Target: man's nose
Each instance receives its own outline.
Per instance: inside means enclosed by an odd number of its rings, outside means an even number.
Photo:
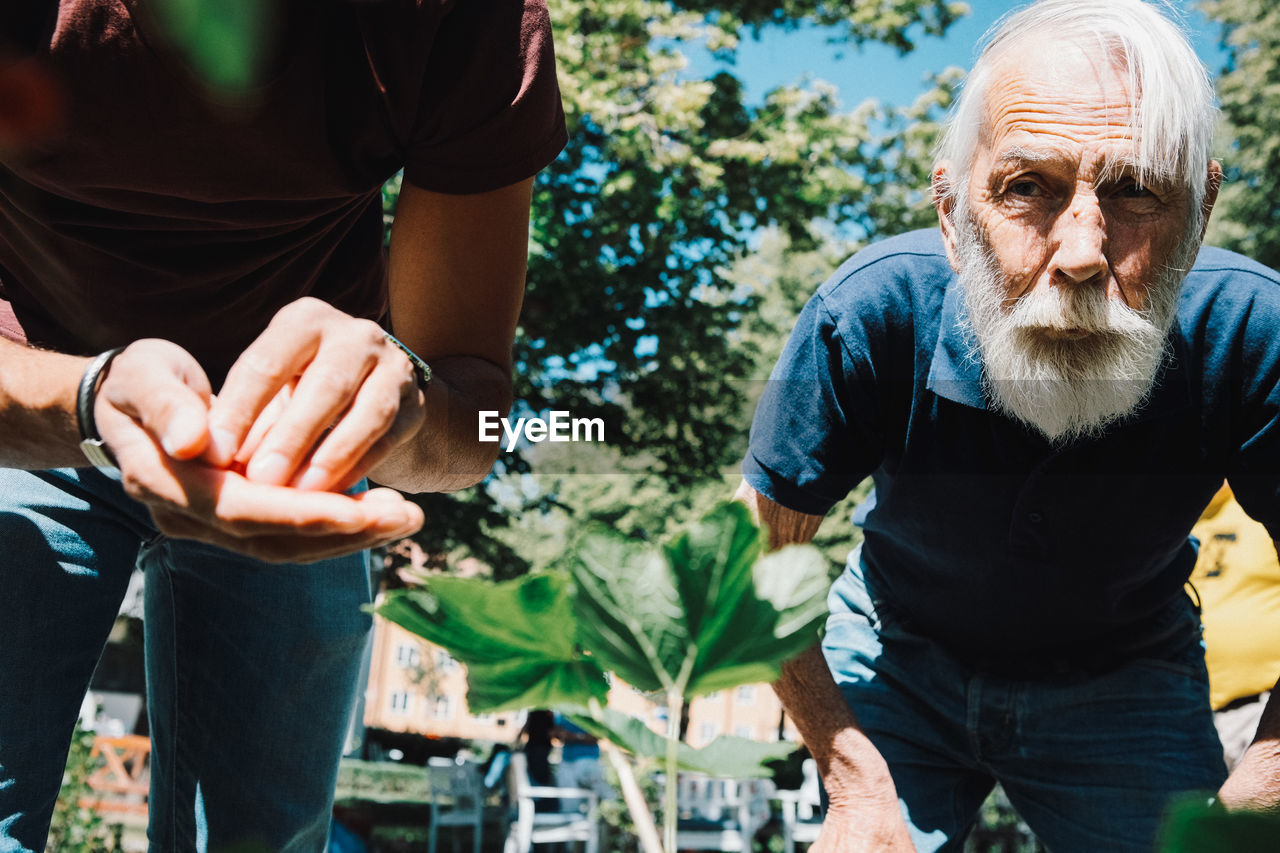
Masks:
[[[1091,194],[1078,194],[1062,212],[1055,223],[1053,237],[1055,245],[1052,261],[1054,278],[1069,283],[1081,284],[1100,276],[1105,276],[1109,267],[1106,254],[1106,231],[1104,218],[1097,198]]]

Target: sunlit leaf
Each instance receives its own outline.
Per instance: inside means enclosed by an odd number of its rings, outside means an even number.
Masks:
[[[498,584],[475,578],[440,577],[432,579],[427,589],[394,592],[375,610],[378,614],[441,647],[468,667],[468,707],[473,713],[568,704],[585,706],[592,698],[603,702],[609,689],[599,666],[578,650],[568,578],[548,572]]]
[[[637,688],[692,696],[745,683],[771,681],[777,677],[782,663],[815,642],[817,628],[826,614],[827,566],[822,554],[809,547],[789,548],[759,560],[763,542],[744,505],[728,502],[717,507],[663,551],[598,528],[581,539],[570,566],[578,591],[574,604],[583,645],[603,665]]]

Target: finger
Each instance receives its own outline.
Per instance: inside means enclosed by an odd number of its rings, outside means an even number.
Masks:
[[[144,438],[125,442],[120,457],[123,486],[131,496],[147,505],[153,514],[177,514],[236,538],[267,534],[292,534],[300,536],[319,536],[367,531],[392,531],[411,524],[420,524],[421,510],[404,500],[396,506],[388,502],[365,505],[353,497],[331,492],[303,492],[295,489],[251,483],[238,473],[193,462],[180,462],[169,458]]]
[[[313,537],[302,537],[290,534],[267,534],[245,538],[232,536],[214,528],[209,528],[186,516],[177,514],[156,516],[157,525],[168,536],[196,540],[272,563],[308,563],[340,556],[398,541],[414,531],[409,527],[388,531],[377,530],[346,534],[331,534]]]
[[[99,392],[95,407],[95,420],[123,426],[122,421],[112,419],[105,409],[114,409],[138,424],[157,441],[166,454],[176,459],[189,459],[201,454],[208,442],[208,411],[212,392],[206,374],[192,356],[180,347],[167,341],[148,339],[131,344],[113,361]],[[119,436],[104,432],[101,423],[98,429],[114,452]]]
[[[421,394],[408,361],[401,357],[380,364],[365,381],[351,406],[305,461],[293,483],[303,489],[330,489],[361,477],[421,426],[424,416]]]
[[[381,500],[371,502],[332,492],[306,492],[287,487],[255,483],[231,472],[210,471],[209,475],[221,481],[212,510],[205,512],[195,512],[196,517],[207,518],[212,525],[240,537],[268,534],[295,533],[306,536],[371,532],[386,535],[411,525],[416,529],[421,523],[421,509],[400,497],[399,501]]]
[[[334,423],[348,416],[369,377],[377,371],[380,358],[388,357],[382,331],[375,324],[353,321],[346,325],[342,339],[327,338],[298,380],[288,406],[256,449],[246,468],[249,478],[258,482],[280,485],[292,480],[300,463]],[[392,397],[393,405],[386,406],[382,424],[368,418],[363,425],[374,433],[372,440],[376,440],[388,429],[398,407]]]
[[[279,419],[287,407],[291,398],[294,383],[289,383],[280,389],[263,411],[259,415],[235,454],[235,460],[243,466],[250,458],[270,429]]]
[[[232,366],[209,414],[212,451],[210,461],[221,468],[229,465],[260,414],[280,389],[296,377],[310,361],[319,347],[324,327],[335,315],[342,316],[337,310],[316,299],[304,298],[288,305],[278,311],[266,329],[241,354]]]

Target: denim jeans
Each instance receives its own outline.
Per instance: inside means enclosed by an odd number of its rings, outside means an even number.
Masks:
[[[960,660],[936,642],[920,635],[865,583],[855,554],[845,572],[832,587],[824,652],[833,675],[864,730],[889,764],[904,817],[918,851],[959,851],[982,803],[998,779],[1017,811],[1052,853],[1150,853],[1168,800],[1182,792],[1217,789],[1227,775],[1210,708],[1198,619],[1189,602],[1178,601],[1173,617],[1187,622],[1178,639],[1153,657],[1117,662],[1115,668],[1089,671],[1055,668],[1050,675],[1016,677],[998,676]]]
[[[337,767],[347,730],[370,618],[360,607],[371,599],[365,553],[307,565],[270,565],[191,541],[171,539],[156,532],[145,508],[125,495],[118,481],[91,468],[35,472],[0,469],[0,582],[4,591],[0,636],[0,852],[42,851],[79,707],[136,565],[145,572],[145,655],[151,740],[150,850],[165,853],[218,849],[319,852],[326,846]]]

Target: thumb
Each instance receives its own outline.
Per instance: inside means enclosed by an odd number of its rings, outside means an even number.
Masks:
[[[156,339],[146,339],[131,344],[112,363],[99,392],[97,406],[109,405],[136,421],[172,458],[185,460],[196,457],[203,451],[209,440],[207,417],[211,396],[211,387],[205,372],[187,351],[170,342]]]

